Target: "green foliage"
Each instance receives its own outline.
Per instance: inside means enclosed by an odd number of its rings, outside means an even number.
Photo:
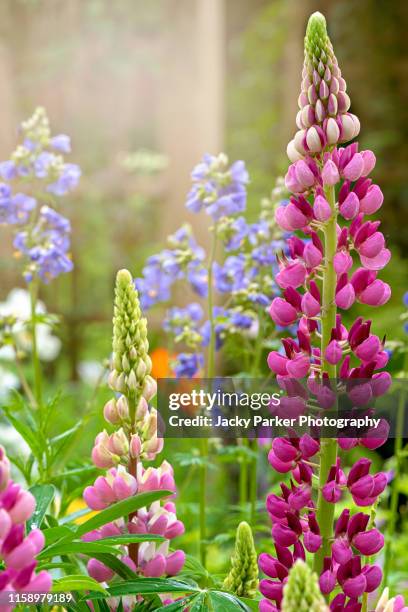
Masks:
[[[224,589],[239,596],[253,598],[256,594],[258,583],[258,571],[257,556],[251,529],[247,522],[241,522],[238,527],[237,530],[234,554],[231,561],[231,569],[223,584]]]

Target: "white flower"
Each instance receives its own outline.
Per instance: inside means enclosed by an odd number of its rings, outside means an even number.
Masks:
[[[14,455],[22,456],[25,458],[29,456],[30,452],[30,448],[18,432],[12,426],[8,425],[2,424],[0,428],[0,445],[5,447],[9,452],[11,451]]]
[[[32,345],[31,333],[27,324],[31,317],[31,304],[29,292],[21,288],[14,288],[8,295],[6,301],[0,303],[0,316],[14,316],[17,320],[13,326],[12,331],[15,337],[19,349],[30,353]],[[37,334],[38,354],[40,359],[44,361],[53,361],[59,353],[61,348],[61,341],[57,337],[53,335],[49,325],[42,323],[36,325]],[[9,346],[5,346],[0,349],[0,359],[14,360],[14,350]],[[43,302],[38,301],[36,307],[36,314],[43,315],[47,313],[46,308]]]
[[[11,390],[19,387],[19,381],[16,375],[0,366],[0,400],[5,400],[8,396]]]
[[[78,373],[82,381],[91,386],[95,386],[100,380],[104,372],[104,369],[101,363],[96,361],[81,361],[78,365]]]

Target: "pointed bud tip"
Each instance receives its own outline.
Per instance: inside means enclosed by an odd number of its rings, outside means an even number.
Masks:
[[[321,53],[330,54],[331,46],[327,32],[326,21],[325,17],[319,12],[315,12],[309,18],[306,30],[305,43],[305,51],[311,62],[316,61],[322,58],[325,65],[325,56]]]
[[[131,274],[130,273],[127,269],[122,269],[117,272],[116,281],[121,284],[133,283],[133,279]]]

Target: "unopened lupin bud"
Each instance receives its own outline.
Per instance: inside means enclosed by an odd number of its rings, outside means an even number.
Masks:
[[[130,445],[130,456],[137,459],[140,457],[142,446],[140,438],[138,434],[134,434],[131,436]]]
[[[128,402],[125,396],[123,395],[122,394],[118,400],[117,399],[116,406],[119,417],[121,420],[125,420],[129,418],[129,409]]]
[[[157,384],[155,380],[150,376],[148,375],[145,379],[145,384],[143,390],[143,395],[147,402],[148,401],[149,401],[156,395],[157,391]]]
[[[148,347],[147,334],[147,325],[146,320],[142,318],[138,296],[131,274],[126,270],[120,270],[117,275],[115,290],[115,299],[113,325],[113,353],[112,364],[113,370],[109,379],[111,387],[123,393],[141,394],[145,385],[145,379],[151,368],[151,361],[147,354]]]
[[[109,439],[109,447],[112,452],[117,455],[122,456],[129,452],[129,442],[127,437],[122,427],[120,429],[112,434]]]
[[[248,523],[242,521],[238,526],[236,538],[234,554],[231,561],[231,569],[224,581],[223,586],[224,589],[241,597],[253,598],[256,594],[258,583],[258,574],[257,557],[251,529]]]
[[[302,158],[306,151],[310,154],[319,154],[327,145],[332,146],[340,142],[346,142],[356,137],[360,129],[360,125],[357,117],[349,112],[350,104],[350,99],[346,91],[346,84],[341,74],[326,28],[326,22],[324,16],[316,11],[309,19],[305,39],[305,56],[302,78],[301,92],[299,98],[299,111],[296,122],[299,129],[294,138],[288,145],[287,152],[291,162]]]
[[[283,590],[282,612],[327,612],[328,608],[319,587],[317,576],[311,570],[302,560],[297,560],[289,573],[288,580]]]
[[[111,424],[115,424],[119,422],[120,418],[118,410],[115,399],[111,399],[105,404],[103,412],[105,420]]]

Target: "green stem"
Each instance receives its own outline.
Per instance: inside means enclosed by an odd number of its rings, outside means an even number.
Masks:
[[[248,500],[248,463],[246,455],[242,455],[242,460],[240,464],[240,504],[244,507]],[[248,448],[248,441],[245,437],[241,442],[242,447]]]
[[[251,505],[250,522],[251,526],[254,527],[256,518],[256,508],[258,488],[257,485],[258,458],[258,443],[256,439],[250,441],[250,447],[256,454],[253,459],[251,465],[250,493],[250,507]]]
[[[208,444],[208,439],[204,437],[201,441],[201,456],[204,463],[200,466],[199,507],[199,555],[201,564],[205,569],[206,565],[206,500],[207,494],[206,490],[207,480]]]
[[[215,365],[215,326],[213,308],[213,264],[215,259],[217,244],[216,226],[213,227],[212,246],[207,269],[208,279],[208,314],[210,326],[210,335],[207,362],[207,379],[213,378]]]
[[[366,528],[367,531],[374,527],[378,500],[371,508],[370,511],[370,518]],[[362,607],[361,612],[368,612],[368,592],[364,592],[362,599]],[[363,565],[367,565],[370,564],[371,560],[369,556],[364,557]]]
[[[129,432],[129,443],[130,443],[132,434],[136,433],[135,422],[135,418],[137,405],[141,395],[137,395],[133,393],[128,396],[129,413],[131,426]],[[128,546],[129,556],[137,567],[138,563],[138,559],[139,543],[130,543]],[[133,477],[137,479],[137,459],[130,456],[130,453],[129,458],[128,471]],[[131,520],[137,515],[137,511],[129,514],[128,519],[129,523],[133,521]]]
[[[43,405],[42,388],[42,372],[41,365],[38,354],[36,315],[36,310],[38,295],[38,280],[36,279],[31,281],[30,286],[31,312],[31,320],[32,346],[32,354],[34,370],[34,391],[37,405],[41,413]]]
[[[208,450],[208,438],[202,438],[200,447],[202,462],[200,467],[199,492],[199,553],[201,564],[206,567],[206,522],[207,472]],[[210,255],[207,268],[208,280],[208,314],[210,325],[210,337],[208,350],[206,379],[212,379],[214,376],[215,360],[215,327],[213,311],[213,284],[212,280],[213,276],[212,271],[216,253],[217,241],[216,224],[213,229],[212,244]]]
[[[384,556],[384,561],[383,584],[387,586],[389,574],[391,568],[392,552],[398,512],[398,503],[399,493],[398,482],[402,467],[402,460],[401,453],[403,445],[403,434],[405,411],[405,394],[403,386],[401,389],[398,405],[395,438],[394,445],[395,471],[391,486],[391,492],[389,516],[389,520],[387,528],[387,535]],[[404,362],[404,376],[408,369],[408,352],[406,352]]]
[[[336,366],[331,365],[324,359],[325,349],[330,341],[331,331],[335,326],[336,318],[335,290],[336,286],[336,275],[333,263],[333,259],[336,252],[337,242],[336,225],[337,217],[335,209],[335,194],[334,187],[330,187],[325,190],[325,196],[332,209],[332,216],[324,227],[324,241],[325,263],[323,273],[323,282],[321,320],[321,347],[322,369],[331,378],[336,378]],[[337,440],[325,438],[321,439],[319,481],[319,490],[316,514],[322,537],[322,546],[314,557],[314,570],[319,576],[323,566],[324,557],[330,555],[330,538],[332,537],[335,505],[326,501],[322,494],[322,488],[326,482],[329,470],[336,461],[337,455]]]

